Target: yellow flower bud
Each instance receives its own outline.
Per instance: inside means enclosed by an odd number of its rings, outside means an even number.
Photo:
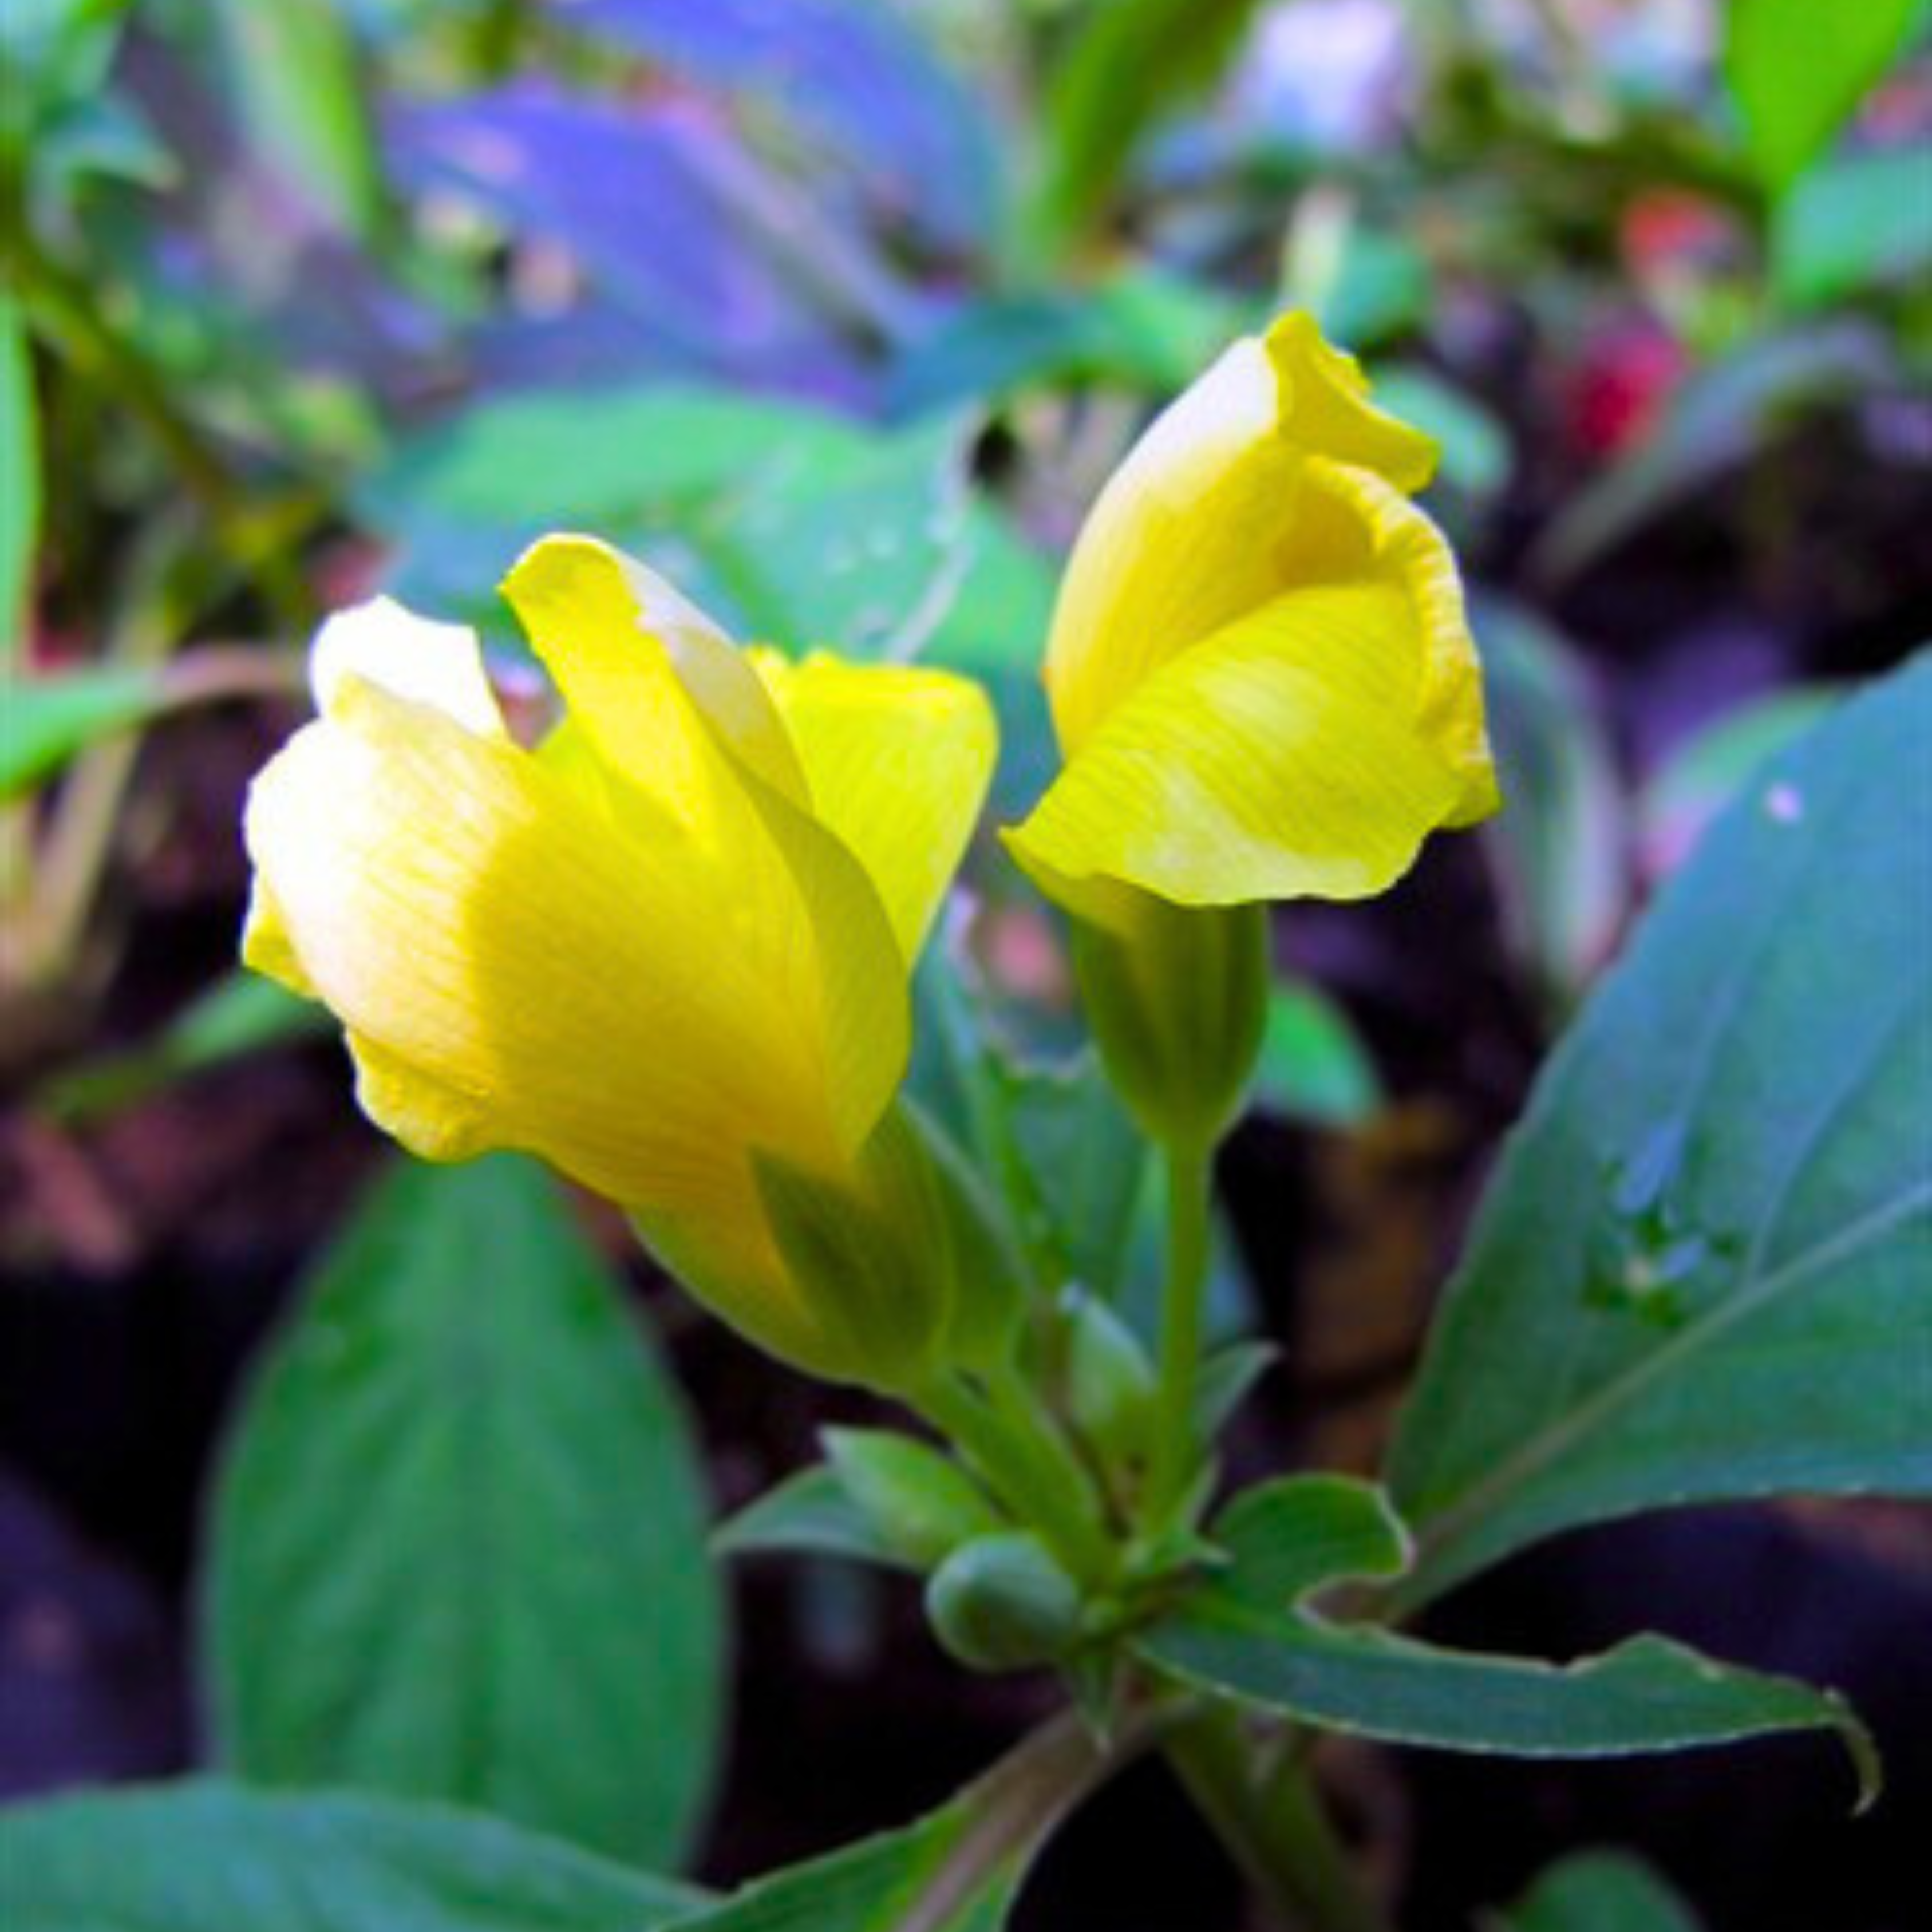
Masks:
[[[1230,350],[1152,424],[1105,488],[1076,544],[1057,608],[1045,673],[1065,767],[1026,823],[1006,836],[1017,860],[1047,892],[1088,922],[1124,931],[1138,894],[1188,907],[1225,906],[1304,896],[1349,899],[1382,891],[1408,867],[1430,830],[1475,823],[1499,802],[1485,730],[1481,681],[1453,557],[1436,527],[1408,499],[1432,471],[1436,449],[1426,436],[1375,408],[1354,359],[1328,346],[1307,316],[1292,313]]]
[[[925,1232],[942,1223],[922,1163],[890,1118],[909,1049],[909,972],[976,818],[995,754],[992,714],[976,687],[938,673],[739,652],[707,617],[643,566],[588,538],[551,538],[518,562],[505,590],[568,706],[565,722],[534,752],[508,736],[470,634],[380,604],[334,620],[319,639],[313,666],[322,718],[298,734],[255,782],[246,820],[256,883],[244,953],[251,966],[328,1005],[345,1023],[364,1109],[412,1150],[434,1160],[519,1148],[627,1207],[701,1297],[772,1352],[833,1378],[889,1382],[944,1342],[958,1312],[942,1305],[944,1270],[904,1284],[905,1306],[852,1308],[820,1269],[806,1279],[783,1251],[772,1204],[801,1192],[861,1202],[878,1228],[904,1212]]]

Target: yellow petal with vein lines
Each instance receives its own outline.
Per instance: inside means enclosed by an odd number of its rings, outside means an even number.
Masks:
[[[1400,488],[1418,488],[1433,468],[1432,440],[1374,408],[1354,360],[1328,347],[1306,316],[1288,314],[1264,338],[1238,341],[1154,422],[1104,488],[1077,540],[1061,588],[1048,646],[1046,675],[1062,752],[1072,758],[1112,709],[1158,666],[1294,586],[1282,551],[1294,531],[1304,464],[1323,456],[1378,472]]]
[[[716,875],[718,907],[710,929],[694,942],[734,952],[767,1004],[789,1013],[794,1030],[812,1041],[842,1142],[854,1148],[879,1118],[902,1075],[910,1048],[910,1010],[902,968],[885,910],[858,861],[812,816],[809,788],[783,720],[752,664],[707,618],[646,566],[591,538],[559,536],[535,545],[506,579],[505,592],[569,705],[569,723],[544,754],[584,791],[586,752],[603,772],[614,815],[662,811],[680,842],[709,862]]]
[[[969,681],[938,670],[892,666],[854,665],[820,652],[796,665],[772,650],[751,654],[783,718],[803,766],[817,815],[860,860],[884,903],[907,968],[916,962],[929,927],[969,842],[986,792],[997,752],[997,727],[984,692]]]
[[[1390,583],[1362,583],[1291,592],[1161,668],[1109,716],[1008,842],[1042,888],[1084,912],[1082,888],[1132,886],[1182,905],[1228,904],[1310,896],[1346,900],[1381,891],[1408,867],[1424,836],[1462,808],[1468,778],[1420,714],[1429,676],[1428,647],[1405,592]]]
[[[508,744],[470,734],[436,711],[351,682],[330,721],[302,731],[255,782],[246,832],[259,880],[275,907],[272,944],[250,938],[250,963],[278,976],[292,952],[302,986],[324,998],[356,1037],[367,1095],[385,1125],[428,1157],[455,1157],[496,1144],[524,1148],[616,1200],[659,1204],[722,1224],[756,1226],[742,1153],[747,1143],[795,1149],[808,1163],[837,1158],[808,1034],[772,1003],[732,946],[718,943],[718,883],[664,827],[602,824],[534,760]]]

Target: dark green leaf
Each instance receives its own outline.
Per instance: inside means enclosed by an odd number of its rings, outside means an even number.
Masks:
[[[626,1316],[614,1282],[572,1226],[552,1184],[531,1165],[506,1155],[456,1169],[399,1165],[328,1257],[250,1395],[230,1449],[217,1498],[206,1626],[207,1661],[225,1757],[242,1773],[266,1783],[336,1784],[467,1802],[645,1864],[670,1864],[686,1843],[710,1784],[718,1733],[722,1604],[706,1552],[697,1466],[680,1406]]]
[[[1634,1857],[1618,1852],[1576,1852],[1545,1871],[1521,1900],[1505,1912],[1485,1922],[1489,1932],[1700,1932],[1698,1922],[1689,1910],[1651,1869]]]
[[[136,725],[167,701],[162,678],[154,670],[109,668],[26,679],[0,676],[0,804],[34,790],[88,746]]]
[[[1082,1729],[1065,1720],[1030,1738],[953,1802],[920,1822],[752,1882],[724,1904],[680,1924],[677,1932],[1000,1932],[1034,1852],[1066,1810],[1081,1796],[1101,1768],[1100,1754]]]
[[[11,1932],[653,1932],[688,1918],[703,1896],[676,1883],[644,1876],[493,1819],[436,1806],[343,1796],[272,1796],[200,1782],[61,1799],[0,1814],[0,1922]]]
[[[1270,991],[1266,1031],[1256,1072],[1255,1099],[1264,1109],[1291,1119],[1330,1127],[1353,1127],[1370,1118],[1382,1105],[1383,1094],[1372,1060],[1342,1007],[1310,982],[1277,982]]]
[[[1852,6],[1821,6],[1814,0],[1727,0],[1722,62],[1725,80],[1744,124],[1748,149],[1757,173],[1773,190],[1782,190],[1820,153],[1902,50],[1920,18],[1925,0],[1859,0]]]
[[[1646,785],[1638,806],[1646,870],[1654,877],[1666,874],[1688,857],[1711,824],[1763,765],[1816,724],[1840,699],[1841,693],[1821,687],[1785,689],[1741,706],[1693,736],[1676,750]]]
[[[1684,1646],[1652,1636],[1635,1639],[1601,1656],[1562,1667],[1532,1659],[1444,1650],[1372,1627],[1330,1622],[1299,1606],[1310,1591],[1340,1578],[1394,1576],[1408,1556],[1407,1540],[1378,1490],[1342,1478],[1287,1478],[1240,1496],[1210,1532],[1232,1564],[1136,1639],[1138,1653],[1184,1683],[1319,1726],[1406,1744],[1532,1756],[1608,1756],[1718,1744],[1773,1732],[1834,1728],[1852,1754],[1867,1798],[1876,1790],[1877,1770],[1868,1738],[1840,1700],[1801,1684],[1723,1666]]]
[[[1779,203],[1774,214],[1772,254],[1774,284],[1780,300],[1793,310],[1824,308],[1869,287],[1907,285],[1932,266],[1932,148],[1922,140],[1910,146],[1831,159],[1806,172]]]
[[[860,1510],[834,1471],[822,1465],[793,1474],[730,1518],[713,1535],[712,1547],[718,1556],[736,1556],[775,1552],[838,1557],[896,1569],[911,1567],[885,1543],[871,1521]]]
[[[1421,1546],[1408,1598],[1424,1599],[1541,1536],[1646,1508],[1790,1492],[1932,1493],[1932,1412],[1922,1366],[1932,1345],[1932,978],[1925,970],[1928,906],[1932,906],[1932,660],[1924,657],[1843,707],[1750,785],[1672,880],[1624,958],[1546,1070],[1493,1180],[1432,1342],[1393,1458],[1394,1492]]]

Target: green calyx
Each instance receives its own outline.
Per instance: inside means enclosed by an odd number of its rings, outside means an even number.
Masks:
[[[1074,923],[1072,959],[1088,1019],[1112,1082],[1140,1124],[1165,1147],[1210,1148],[1238,1114],[1264,1035],[1269,980],[1268,928],[1264,907],[1181,908],[1144,894],[1135,895],[1130,915],[1118,928]]]

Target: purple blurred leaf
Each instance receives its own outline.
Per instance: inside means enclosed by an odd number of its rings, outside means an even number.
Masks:
[[[586,30],[634,50],[685,80],[780,112],[796,128],[850,159],[860,172],[863,188],[884,210],[943,248],[968,250],[986,239],[998,208],[1000,155],[994,132],[981,104],[904,20],[877,0],[569,0],[559,10]]]
[[[454,101],[413,104],[392,112],[388,130],[392,166],[410,190],[452,190],[478,204],[523,239],[549,241],[566,250],[616,308],[636,317],[640,363],[667,358],[715,372],[755,378],[805,370],[808,386],[837,386],[853,364],[827,315],[815,310],[796,274],[773,257],[728,176],[729,136],[692,112],[659,106],[633,110],[573,98],[540,85],[522,84]],[[600,323],[601,349],[608,352],[612,328]]]

